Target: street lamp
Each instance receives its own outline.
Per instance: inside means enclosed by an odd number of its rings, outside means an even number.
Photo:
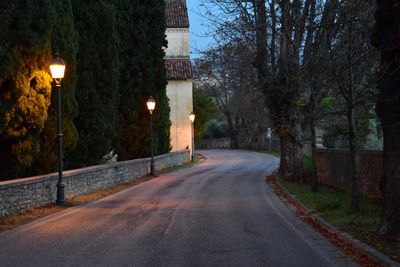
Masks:
[[[195,115],[192,111],[189,116],[189,118],[191,122],[191,129],[192,145],[192,151],[191,160],[193,163],[194,159],[194,151],[195,147],[194,140],[194,125]]]
[[[150,169],[150,173],[153,177],[155,174],[154,162],[153,153],[153,144],[154,140],[153,135],[153,115],[152,115],[155,108],[156,103],[153,97],[151,96],[150,96],[147,102],[147,107],[150,113],[150,123],[151,141],[151,158]]]
[[[62,144],[62,125],[61,112],[62,114],[61,107],[61,81],[64,76],[65,68],[65,64],[62,58],[58,54],[54,54],[51,61],[50,66],[51,75],[58,90],[58,170],[59,174],[57,186],[57,196],[56,203],[61,206],[66,206],[65,197],[65,185],[63,175]]]

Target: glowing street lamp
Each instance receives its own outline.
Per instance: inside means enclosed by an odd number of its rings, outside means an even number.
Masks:
[[[191,122],[191,129],[192,145],[192,151],[191,160],[193,163],[194,159],[194,145],[195,147],[194,140],[194,125],[195,115],[192,111],[189,116],[189,118]]]
[[[151,96],[150,96],[147,102],[147,106],[150,113],[151,115],[153,111],[154,111],[156,103],[154,98]]]
[[[54,54],[51,61],[50,66],[51,75],[58,90],[58,170],[59,174],[57,186],[57,196],[56,203],[61,206],[66,206],[65,197],[65,185],[63,175],[63,171],[62,148],[62,125],[61,112],[62,114],[61,105],[61,81],[64,76],[65,68],[65,64],[62,58],[58,54]]]
[[[154,176],[155,175],[155,171],[153,153],[153,145],[154,141],[153,134],[153,115],[152,115],[155,108],[156,103],[155,99],[151,96],[150,96],[147,102],[147,107],[150,113],[150,123],[151,141],[151,157],[150,170],[150,174]]]
[[[191,114],[189,116],[190,121],[193,123],[194,123],[195,117],[195,115],[192,111]]]
[[[58,83],[58,84],[60,83],[62,78],[64,78],[65,66],[65,64],[62,58],[58,54],[54,54],[51,61],[50,65],[50,69],[53,80],[54,78]]]

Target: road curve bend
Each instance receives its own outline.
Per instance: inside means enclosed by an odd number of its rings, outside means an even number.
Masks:
[[[273,192],[265,182],[265,177],[278,167],[279,162],[277,158],[261,153],[242,151],[218,150],[199,151],[206,157],[206,161],[194,167],[167,174],[94,202],[57,213],[7,232],[0,233],[0,266],[257,266],[358,266],[317,233],[294,216],[292,212]]]

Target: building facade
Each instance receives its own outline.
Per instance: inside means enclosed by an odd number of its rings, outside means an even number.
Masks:
[[[167,94],[171,111],[170,118],[172,124],[170,131],[172,151],[179,151],[187,148],[192,149],[192,142],[191,123],[189,119],[189,114],[193,111],[192,76],[192,71],[190,59],[189,32],[189,22],[186,3],[185,0],[165,0],[166,8],[166,22],[167,28],[166,33],[168,45],[165,51],[165,58],[168,81],[167,90]]]

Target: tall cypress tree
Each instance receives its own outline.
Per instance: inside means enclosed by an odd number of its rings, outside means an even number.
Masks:
[[[148,156],[150,151],[149,113],[146,107],[146,102],[149,96],[153,96],[157,102],[154,114],[155,144],[155,154],[168,152],[170,148],[169,137],[169,112],[168,99],[166,95],[166,77],[163,57],[164,53],[162,46],[166,46],[165,33],[164,0],[138,1],[120,0],[118,5],[119,15],[118,22],[121,46],[120,51],[120,97],[118,109],[116,150],[119,160]]]
[[[79,137],[78,143],[74,152],[68,155],[67,162],[70,167],[79,167],[87,165],[93,165],[102,162],[104,156],[112,151],[115,139],[115,121],[117,110],[118,84],[118,73],[119,69],[118,54],[118,33],[116,29],[116,8],[113,0],[95,0],[87,1],[73,0],[73,6],[76,29],[79,35],[79,51],[77,57],[77,72],[79,73],[77,83],[76,96],[79,108],[79,116],[75,119],[75,123],[78,129]]]
[[[51,0],[52,9],[54,16],[54,21],[51,27],[51,44],[53,53],[58,52],[64,60],[66,64],[65,76],[62,82],[62,120],[63,142],[63,152],[67,153],[74,150],[78,137],[77,130],[74,124],[74,119],[77,115],[77,105],[75,97],[75,91],[77,75],[76,72],[76,55],[78,50],[77,35],[74,25],[72,8],[71,4],[71,0]],[[42,173],[56,170],[58,157],[57,142],[58,127],[57,129],[57,90],[53,89],[51,99],[51,104],[48,111],[49,116],[40,137],[40,152],[36,163],[33,170],[34,173]],[[51,57],[46,58],[49,62]],[[35,14],[36,19],[39,16]]]
[[[28,174],[30,169],[40,152],[40,134],[48,117],[48,108],[50,104],[51,86],[51,79],[48,68],[51,57],[50,44],[51,29],[48,27],[54,22],[54,15],[51,3],[45,0],[31,1],[1,1],[0,6],[0,116],[0,180],[23,176]]]

